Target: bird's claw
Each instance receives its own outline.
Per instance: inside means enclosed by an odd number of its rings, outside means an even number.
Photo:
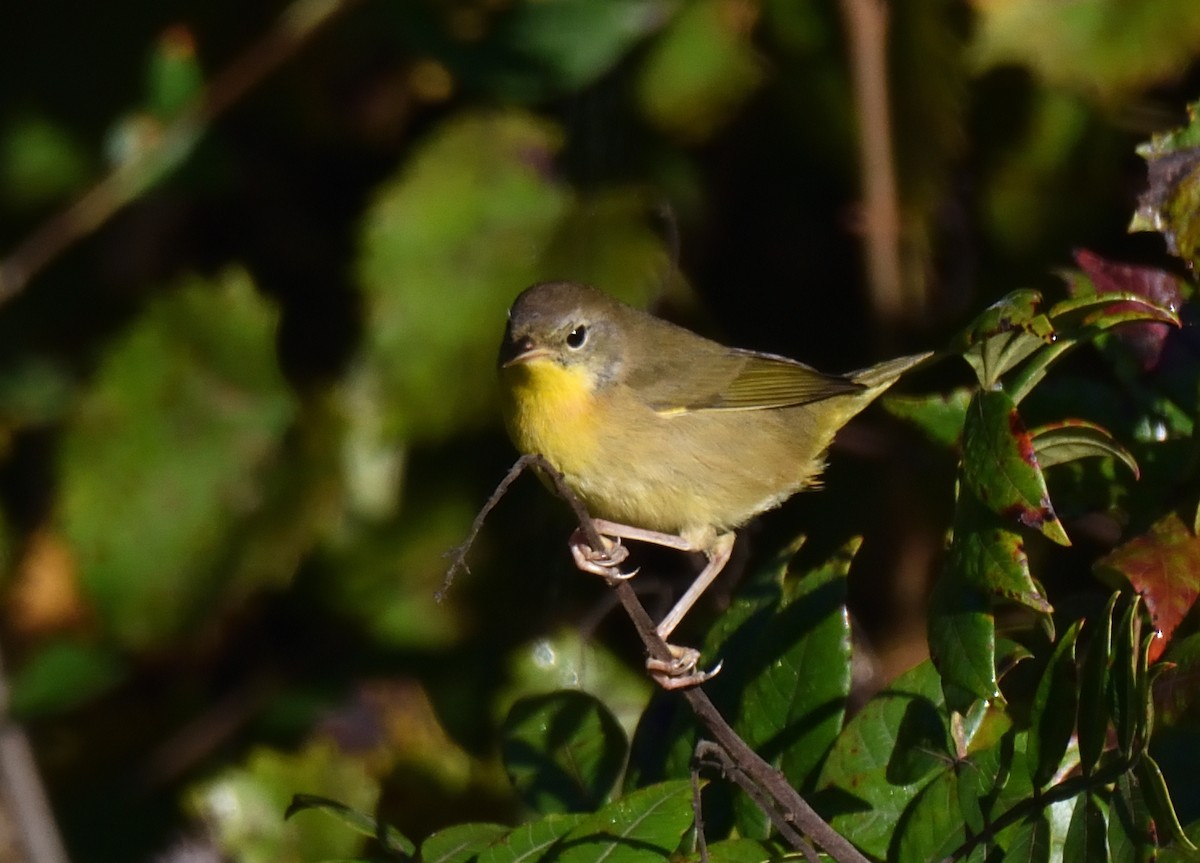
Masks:
[[[577,530],[572,534],[569,545],[576,567],[582,571],[609,579],[625,580],[633,577],[639,571],[623,572],[618,567],[628,558],[629,550],[621,544],[619,538],[613,539],[600,535],[604,548],[596,549],[591,546],[581,530]]]
[[[699,672],[697,668],[701,653],[693,648],[668,644],[672,657],[669,661],[651,657],[646,660],[646,667],[655,681],[664,689],[668,691],[692,687],[704,683],[720,672],[723,662],[719,662],[713,669]]]

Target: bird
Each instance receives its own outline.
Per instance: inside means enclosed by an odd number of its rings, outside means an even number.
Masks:
[[[629,578],[619,567],[629,553],[622,540],[647,542],[705,556],[704,568],[655,629],[671,651],[671,661],[648,658],[647,667],[659,685],[671,690],[703,683],[719,670],[698,671],[699,651],[668,642],[673,631],[729,561],[738,528],[802,490],[816,487],[835,433],[905,373],[929,359],[931,352],[905,356],[842,375],[828,374],[780,355],[726,346],[622,302],[593,287],[567,280],[537,283],[521,292],[511,305],[498,358],[501,410],[509,437],[520,452],[544,458],[587,510],[605,547],[593,549],[578,529],[568,544],[578,569],[609,578]]]

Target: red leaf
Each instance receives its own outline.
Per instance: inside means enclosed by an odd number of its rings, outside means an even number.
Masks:
[[[1145,533],[1127,542],[1095,563],[1096,571],[1106,574],[1114,574],[1126,580],[1143,598],[1160,637],[1153,642],[1150,651],[1150,661],[1156,660],[1162,653],[1180,622],[1192,607],[1200,593],[1200,538],[1173,512],[1156,523]]]
[[[1123,264],[1111,261],[1085,249],[1078,249],[1074,254],[1077,263],[1092,282],[1098,294],[1117,292],[1135,293],[1162,307],[1178,309],[1184,300],[1178,277],[1161,269]],[[1171,328],[1168,324],[1156,322],[1127,323],[1114,330],[1115,335],[1126,345],[1143,371],[1151,371],[1158,365],[1166,339]],[[1113,310],[1125,310],[1129,303],[1113,303]]]

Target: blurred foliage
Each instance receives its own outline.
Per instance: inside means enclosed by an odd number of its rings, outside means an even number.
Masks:
[[[741,587],[695,613],[680,636],[727,664],[708,687],[735,727],[869,855],[898,861],[1001,850],[1011,859],[1142,859],[1151,839],[1189,860],[1167,802],[1197,837],[1195,546],[1200,502],[1194,280],[1200,245],[1197,117],[1181,110],[1200,90],[1200,7],[1192,0],[955,0],[889,4],[888,66],[906,309],[898,321],[875,315],[862,284],[859,154],[844,3],[773,0],[380,0],[340,4],[134,1],[121,8],[14,6],[0,29],[0,287],[55,212],[92,190],[85,206],[51,228],[80,235],[11,300],[0,289],[0,630],[14,713],[30,731],[68,849],[80,861],[178,860],[194,841],[232,860],[463,859],[695,856],[687,773],[697,729],[675,699],[649,696],[638,646],[601,585],[569,567],[566,509],[532,481],[518,484],[495,512],[469,557],[472,569],[437,602],[446,559],[513,455],[494,421],[494,356],[509,301],[531,281],[578,278],[725,340],[844,370],[894,352],[948,345],[969,363],[944,363],[886,405],[909,429],[877,413],[848,430],[819,495],[805,495],[761,520]],[[784,850],[750,801],[715,780],[704,790],[710,860],[760,861]],[[667,605],[672,556],[647,558],[639,582],[653,611]],[[329,9],[341,11],[301,45],[288,42]],[[395,826],[396,841],[361,835],[378,818]],[[1016,806],[988,849],[983,828]],[[253,78],[272,56],[287,60],[271,78]],[[287,39],[259,41],[281,15]]]

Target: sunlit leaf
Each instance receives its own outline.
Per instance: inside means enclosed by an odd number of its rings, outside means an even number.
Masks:
[[[628,750],[625,735],[613,716],[598,699],[577,690],[564,690],[544,695],[527,697],[514,704],[504,724],[502,755],[508,775],[526,802],[538,812],[592,811],[605,800],[621,771]]]
[[[426,838],[420,848],[420,858],[423,863],[465,863],[474,859],[498,839],[508,833],[510,828],[500,824],[486,823],[464,823],[454,825],[437,832]]]
[[[758,12],[756,4],[737,0],[697,0],[684,5],[672,23],[653,45],[639,74],[637,96],[642,112],[650,123],[670,134],[689,142],[704,140],[729,119],[762,80],[764,69],[751,38]]]
[[[415,854],[416,846],[406,837],[394,828],[380,822],[375,817],[347,806],[338,801],[312,794],[296,794],[284,814],[284,819],[288,820],[298,813],[311,810],[325,813],[355,832],[378,840],[382,846],[388,850],[411,856]]]
[[[819,779],[821,811],[829,813],[832,826],[871,857],[883,859],[902,813],[919,789],[933,778],[933,773],[912,784],[897,785],[888,780],[888,767],[896,756],[902,722],[912,709],[939,712],[943,702],[940,678],[930,662],[924,662],[902,675],[874,697],[848,721],[829,754]],[[923,702],[922,706],[913,709],[914,702]]]
[[[1077,620],[1061,637],[1039,681],[1030,711],[1031,732],[1028,741],[1028,757],[1033,773],[1031,779],[1036,787],[1041,788],[1054,777],[1065,753],[1075,726],[1076,709],[1078,701],[1078,677],[1075,661],[1075,647],[1080,625]]]
[[[1005,523],[1005,519],[980,505],[968,488],[962,488],[959,495],[953,527],[954,531],[945,567],[945,578],[956,580],[988,597],[1020,604],[1042,613],[1049,613],[1052,608],[1032,578],[1023,538]]]
[[[546,858],[557,843],[587,816],[580,814],[563,814],[555,813],[536,820],[523,823],[481,851],[478,856],[477,863],[531,863]]]
[[[1140,471],[1133,455],[1116,441],[1106,429],[1084,420],[1071,419],[1040,426],[1029,431],[1039,466],[1044,470],[1050,467],[1088,457],[1113,457],[1123,463],[1133,474],[1135,478],[1140,477]]]
[[[820,567],[799,575],[789,575],[784,584],[786,603],[760,631],[756,654],[735,726],[747,743],[764,757],[778,765],[792,786],[802,790],[810,784],[811,776],[839,732],[851,683],[850,624],[845,605],[845,580],[861,539],[854,539]],[[825,669],[818,675],[814,669]]]
[[[1148,187],[1139,198],[1138,206],[1130,226],[1131,230],[1157,231],[1164,236],[1169,251],[1186,262],[1194,269],[1200,261],[1200,115],[1200,102],[1189,106],[1189,125],[1155,137],[1149,143],[1139,146],[1138,153],[1148,161]]]
[[[1194,605],[1200,592],[1200,539],[1173,511],[1158,521],[1146,532],[1128,541],[1094,564],[1097,574],[1103,579],[1131,585],[1142,597],[1154,626],[1162,635],[1152,644],[1150,662],[1155,661],[1166,647],[1179,624]]]
[[[1144,754],[1137,762],[1135,770],[1147,807],[1155,825],[1157,836],[1168,837],[1188,851],[1194,853],[1196,849],[1179,822],[1167,785],[1158,764],[1148,754]]]
[[[1039,349],[1053,342],[1054,328],[1042,312],[1042,297],[1037,291],[1021,290],[1011,293],[984,311],[958,337],[954,346],[974,370],[983,388],[990,389],[998,382],[1001,376]]]
[[[558,863],[590,863],[597,860],[606,860],[612,863],[646,863],[663,860],[676,850],[693,821],[691,780],[677,780],[647,787],[606,806],[585,819],[564,838],[562,850],[555,858]]]
[[[999,65],[1020,65],[1028,68],[1047,85],[1095,95],[1109,102],[1153,83],[1173,79],[1200,51],[1200,10],[1188,0],[1149,0],[1133,9],[1120,0],[1094,0],[1078,3],[1045,3],[1040,0],[1005,0],[973,3],[980,13],[973,57],[983,70]]]
[[[313,743],[293,755],[263,749],[253,751],[242,767],[229,768],[191,790],[187,800],[192,811],[204,821],[224,854],[245,863],[308,863],[313,860],[349,857],[362,847],[364,840],[357,830],[348,829],[344,821],[330,818],[297,818],[284,821],[284,814],[297,794],[315,794],[340,801],[343,806],[359,812],[373,812],[378,799],[378,783],[368,775],[362,759],[341,754],[328,742]]]
[[[1070,542],[1053,508],[1032,442],[1010,397],[1001,390],[981,391],[975,395],[968,410],[964,429],[963,480],[966,487],[989,509],[999,515],[1040,531],[1053,541],[1068,546]]]

